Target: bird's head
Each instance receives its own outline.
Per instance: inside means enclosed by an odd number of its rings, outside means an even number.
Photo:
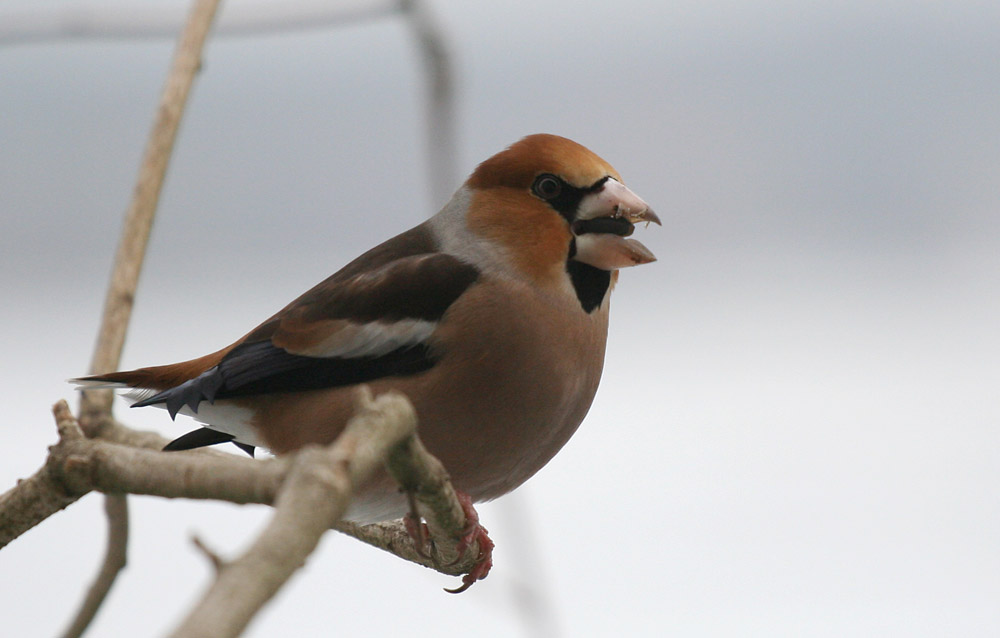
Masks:
[[[465,184],[471,194],[465,223],[472,232],[502,246],[521,270],[536,278],[545,278],[558,271],[564,272],[567,261],[575,261],[605,271],[652,262],[657,258],[644,246],[630,237],[637,222],[661,222],[646,203],[625,186],[616,170],[590,150],[566,138],[544,133],[526,137],[480,164]]]

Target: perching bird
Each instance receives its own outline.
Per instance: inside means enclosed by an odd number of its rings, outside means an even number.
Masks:
[[[326,444],[334,440],[352,414],[354,386],[367,383],[375,394],[392,389],[404,393],[416,407],[420,439],[446,466],[455,487],[476,502],[497,498],[520,485],[548,462],[575,432],[591,405],[602,373],[608,324],[609,298],[620,268],[655,261],[653,254],[630,236],[636,222],[660,222],[647,204],[625,187],[617,172],[594,153],[570,140],[552,135],[530,135],[482,163],[440,212],[422,224],[372,248],[225,349],[187,362],[94,376],[80,380],[83,385],[130,388],[135,407],[152,405],[195,418],[205,426],[175,440],[165,448],[177,451],[231,440],[252,454],[256,445],[280,454],[310,443]],[[385,475],[355,497],[346,518],[364,523],[398,518],[407,512],[407,500]]]

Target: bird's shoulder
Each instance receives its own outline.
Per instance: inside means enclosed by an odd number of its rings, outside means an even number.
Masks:
[[[482,274],[478,267],[442,250],[426,222],[368,251],[300,296],[245,337],[244,343],[268,340],[274,345],[293,353],[314,356],[342,356],[354,347],[371,347],[372,342],[417,339],[415,332],[426,336],[449,308]]]

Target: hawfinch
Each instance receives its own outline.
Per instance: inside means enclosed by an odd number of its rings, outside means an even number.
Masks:
[[[575,432],[591,405],[602,373],[608,324],[609,296],[621,268],[655,261],[653,254],[630,236],[637,222],[660,222],[644,201],[627,189],[616,171],[596,154],[566,138],[543,134],[528,136],[482,163],[439,213],[419,225],[367,251],[231,345],[191,361],[82,378],[82,385],[124,387],[137,406],[155,406],[192,417],[205,425],[167,444],[166,450],[181,450],[230,441],[252,454],[256,445],[281,454],[311,443],[330,444],[352,414],[355,385],[368,383],[375,395],[391,389],[404,393],[416,408],[421,441],[447,467],[455,487],[476,502],[496,498],[519,486],[547,463]],[[359,523],[395,519],[407,513],[407,500],[387,476],[380,476],[353,500],[346,517]]]

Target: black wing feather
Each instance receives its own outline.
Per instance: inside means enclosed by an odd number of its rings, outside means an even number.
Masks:
[[[301,391],[357,384],[388,376],[402,376],[415,374],[431,368],[437,362],[425,344],[402,347],[380,356],[349,358],[310,357],[292,354],[266,341],[239,345],[235,348],[215,367],[195,378],[136,403],[131,407],[141,407],[164,403],[172,418],[186,405],[196,414],[202,400],[213,402],[220,399],[279,392]]]
[[[168,443],[163,449],[165,451],[179,451],[186,450],[232,441],[235,437],[234,435],[221,432],[206,427],[202,427],[197,430],[192,431]]]
[[[176,438],[165,446],[162,451],[177,451],[188,450],[227,442],[231,442],[253,458],[255,454],[255,446],[234,441],[234,435],[222,432],[207,427],[203,427]]]
[[[430,252],[408,255],[390,262],[376,249],[318,285],[248,335],[245,341],[228,352],[217,365],[198,376],[136,403],[133,408],[163,403],[173,418],[185,405],[197,413],[200,402],[259,394],[310,390],[358,384],[384,377],[417,374],[433,367],[438,359],[426,343],[406,344],[390,352],[372,356],[350,357],[328,357],[293,354],[273,343],[272,338],[280,332],[286,320],[303,323],[343,320],[359,323],[412,319],[437,321],[481,274],[477,268],[450,255]],[[418,232],[419,227],[409,234],[405,233],[386,245],[402,242],[407,251],[418,253],[428,248],[425,230]]]

